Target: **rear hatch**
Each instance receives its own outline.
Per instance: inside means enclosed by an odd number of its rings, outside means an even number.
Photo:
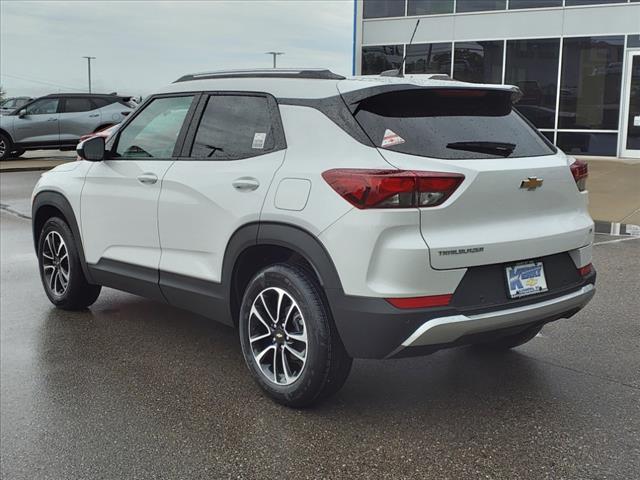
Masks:
[[[592,242],[593,223],[588,214],[586,194],[579,192],[569,166],[569,160],[532,127],[512,106],[513,91],[507,88],[484,88],[480,86],[399,89],[395,87],[386,91],[378,87],[372,96],[364,97],[360,91],[356,102],[353,94],[343,95],[357,120],[388,163],[402,170],[461,173],[466,177],[455,192],[441,205],[420,209],[421,232],[429,249],[431,266],[436,269],[451,269],[532,259],[581,247]]]

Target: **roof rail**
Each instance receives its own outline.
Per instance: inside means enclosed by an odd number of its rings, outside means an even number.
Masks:
[[[230,78],[277,78],[310,79],[341,80],[347,78],[334,73],[327,69],[255,69],[251,70],[232,70],[208,72],[189,74],[183,76],[172,83],[176,83],[197,80],[219,79]]]

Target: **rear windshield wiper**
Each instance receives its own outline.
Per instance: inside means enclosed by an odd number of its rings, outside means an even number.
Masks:
[[[512,154],[516,147],[516,145],[511,143],[484,141],[465,141],[463,142],[455,142],[447,144],[446,147],[450,149],[483,153],[492,154],[507,157]]]

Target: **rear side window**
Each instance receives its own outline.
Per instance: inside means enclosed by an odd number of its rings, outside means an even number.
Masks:
[[[67,113],[84,112],[89,111],[95,109],[91,102],[89,98],[81,98],[66,98],[64,111]]]
[[[508,157],[512,158],[555,154],[555,149],[512,107],[511,92],[463,89],[417,89],[384,93],[367,98],[360,102],[354,113],[356,119],[377,147],[408,154],[443,159],[478,159]]]
[[[180,97],[158,98],[147,104],[134,119],[123,128],[117,141],[114,157],[135,158],[171,158],[186,116],[193,100],[193,96]]]
[[[111,100],[105,98],[101,98],[95,97],[91,99],[96,109],[105,107],[106,106],[112,103],[114,103],[115,99]]]
[[[267,97],[257,96],[223,95],[213,95],[209,97],[196,133],[190,156],[195,158],[219,160],[233,160],[257,156],[274,150],[276,143]]]

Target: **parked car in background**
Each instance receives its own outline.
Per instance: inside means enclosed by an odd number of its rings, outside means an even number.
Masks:
[[[135,108],[135,104],[127,97],[109,94],[53,94],[32,101],[6,115],[0,116],[0,161],[6,158],[20,156],[25,150],[44,149],[74,149],[81,137],[119,123]]]
[[[19,108],[23,106],[34,99],[30,97],[11,97],[13,98],[8,98],[0,102],[0,115],[10,113]]]

